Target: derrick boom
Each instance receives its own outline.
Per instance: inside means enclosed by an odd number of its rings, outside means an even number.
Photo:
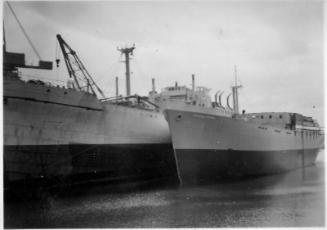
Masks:
[[[62,37],[58,33],[57,38],[60,46],[66,65],[69,75],[70,78],[73,78],[78,90],[87,92],[92,93],[96,95],[96,91],[104,98],[106,97],[105,96],[102,91],[97,85],[79,58],[74,50],[64,41]]]

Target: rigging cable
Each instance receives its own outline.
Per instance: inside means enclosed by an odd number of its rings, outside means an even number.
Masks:
[[[58,42],[54,42],[56,43],[55,54],[56,67],[58,68],[59,66],[60,60],[58,52],[59,52],[58,49],[59,49],[58,46]]]
[[[40,60],[42,59],[40,55],[33,44],[25,30],[23,26],[19,20],[12,7],[8,1],[6,1],[7,4],[10,10],[15,18],[23,33],[26,38],[31,46],[33,50]]]
[[[56,79],[59,80],[59,65],[60,61],[58,53],[58,42],[54,42],[56,43],[55,52],[55,54],[56,68],[57,66],[56,71]]]

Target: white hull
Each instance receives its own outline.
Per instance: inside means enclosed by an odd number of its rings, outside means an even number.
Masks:
[[[324,140],[324,136],[317,131],[297,131],[279,128],[262,124],[256,121],[210,114],[203,112],[194,112],[190,106],[178,109],[168,109],[164,111],[169,124],[176,159],[181,182],[185,184],[190,183],[197,183],[201,181],[214,180],[221,177],[232,176],[250,176],[277,173],[311,165],[315,162],[318,152],[323,146]]]
[[[93,95],[73,90],[24,82],[14,78],[4,78],[4,164],[5,184],[20,180],[41,179],[51,179],[60,176],[81,180],[85,178],[90,178],[89,174],[95,177],[99,175],[115,180],[122,178],[133,178],[139,175],[149,178],[155,178],[175,176],[175,172],[171,144],[171,139],[167,122],[161,112],[102,102]]]

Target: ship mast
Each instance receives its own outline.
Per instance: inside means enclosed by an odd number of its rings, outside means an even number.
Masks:
[[[130,54],[133,55],[133,50],[135,49],[135,45],[131,46],[133,47],[125,48],[118,48],[118,52],[119,50],[123,55],[124,53],[125,58],[126,74],[126,96],[130,96],[130,61]]]
[[[118,97],[119,93],[119,85],[117,84],[119,84],[118,80],[119,82],[118,77],[116,77],[115,80],[116,93],[116,97]]]
[[[155,89],[156,89],[155,86],[155,78],[152,78],[152,92],[155,93],[156,92]]]
[[[234,68],[235,76],[235,84],[236,85],[232,86],[233,102],[233,107],[234,113],[238,114],[239,112],[238,94],[238,89],[242,87],[242,85],[237,85],[237,68],[235,64]]]

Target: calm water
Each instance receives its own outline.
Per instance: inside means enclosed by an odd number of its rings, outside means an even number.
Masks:
[[[102,185],[92,186],[88,188],[80,188],[78,193],[64,196],[60,194],[45,195],[42,199],[32,201],[26,198],[20,198],[16,201],[5,201],[4,215],[6,228],[95,228],[136,227],[282,227],[292,227],[325,226],[324,160],[319,155],[317,164],[304,170],[298,170],[285,174],[255,178],[240,181],[226,182],[220,182],[219,184],[184,188],[164,188],[136,190],[132,192],[113,192],[112,188],[108,188]]]

